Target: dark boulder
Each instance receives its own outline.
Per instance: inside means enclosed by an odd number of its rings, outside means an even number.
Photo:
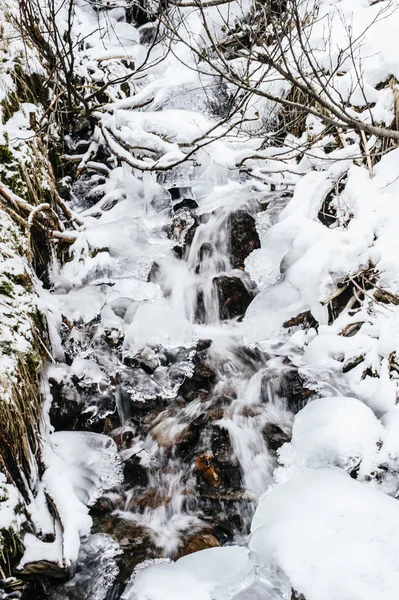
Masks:
[[[197,452],[197,446],[201,438],[201,433],[203,429],[205,421],[204,415],[201,415],[193,421],[181,432],[176,442],[175,452],[184,462],[191,461]]]
[[[281,369],[266,369],[262,380],[261,391],[262,401],[268,402],[276,396],[286,401],[287,408],[293,412],[296,413],[304,407],[315,392],[307,387],[303,379],[300,375],[295,367],[286,367]]]
[[[53,400],[50,409],[50,421],[56,431],[69,430],[75,431],[79,430],[97,433],[103,433],[105,430],[105,423],[107,419],[111,418],[115,428],[120,424],[116,412],[114,395],[110,391],[106,393],[101,393],[97,391],[97,386],[84,388],[78,385],[78,381],[69,378],[62,382],[50,379],[50,387]]]
[[[229,220],[229,229],[230,235],[229,244],[230,256],[233,267],[243,269],[244,267],[244,262],[248,255],[255,249],[260,248],[260,242],[258,234],[256,230],[254,218],[245,211],[240,210],[230,215]]]
[[[90,515],[97,520],[101,519],[104,515],[108,516],[115,508],[115,504],[113,500],[109,497],[105,496],[101,496],[101,497],[97,499],[95,503],[90,509]]]
[[[124,550],[134,551],[143,550],[142,555],[145,555],[147,550],[153,551],[154,546],[150,529],[144,526],[139,524],[133,520],[125,518],[120,514],[115,513],[110,515],[104,528],[105,533],[111,535],[113,539],[119,543],[120,547]]]
[[[116,558],[119,569],[115,584],[128,581],[135,567],[141,562],[146,560],[160,557],[160,552],[156,547],[153,538],[152,533],[150,529],[118,514],[111,514],[105,526],[105,532],[112,536],[114,540],[118,542],[123,552],[122,556]]]
[[[144,487],[148,485],[149,481],[149,476],[147,470],[141,463],[139,456],[134,455],[123,462],[123,466],[124,480],[125,485],[129,488],[134,487]]]
[[[149,509],[154,510],[169,503],[172,497],[164,490],[159,489],[155,488],[148,488],[146,492],[134,499],[134,504],[136,509],[144,510]]]
[[[81,414],[84,407],[83,400],[80,396],[75,386],[70,382],[61,382],[51,379],[49,380],[52,400],[49,417],[52,425],[56,431],[65,430],[73,430],[77,429]]]
[[[238,490],[242,488],[242,476],[241,469],[232,447],[229,434],[227,430],[216,425],[212,428],[211,439],[211,449],[217,466],[221,484],[225,489]]]
[[[290,437],[275,423],[269,422],[264,427],[262,431],[265,440],[269,450],[272,452],[276,452],[283,444],[290,441]]]
[[[200,343],[193,360],[194,366],[194,371],[191,377],[187,376],[180,388],[179,393],[185,398],[191,398],[192,395],[196,396],[198,393],[210,391],[215,383],[216,379],[216,375],[215,371],[207,362],[207,347]]]
[[[173,206],[173,211],[176,212],[181,209],[185,209],[194,210],[198,208],[198,204],[194,199],[190,198],[186,198],[179,201],[175,204]]]
[[[224,320],[242,316],[244,315],[247,308],[254,297],[254,293],[246,288],[246,287],[241,279],[237,277],[230,277],[223,275],[212,279],[216,288],[219,304],[220,319]]]

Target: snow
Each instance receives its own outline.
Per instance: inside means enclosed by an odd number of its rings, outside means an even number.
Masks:
[[[228,599],[235,597],[235,592],[239,591],[246,579],[251,578],[253,568],[248,557],[248,550],[241,547],[227,547],[222,549],[214,548],[204,550],[180,559],[175,563],[170,564],[166,563],[153,565],[139,572],[136,579],[130,583],[122,596],[123,600],[186,600],[188,593],[191,600],[218,600],[223,598]]]
[[[86,286],[85,288],[77,290],[73,288],[68,294],[56,296],[60,305],[60,309],[65,316],[72,322],[88,322],[95,318],[99,314],[104,302],[103,294],[99,288],[95,286]]]
[[[275,475],[279,482],[286,476],[284,472],[300,469],[304,467],[317,468],[329,465],[334,465],[349,471],[360,465],[360,475],[369,473],[370,467],[377,458],[378,446],[383,436],[383,426],[371,410],[362,402],[354,398],[336,397],[327,397],[313,400],[303,409],[297,415],[294,422],[291,442],[284,445],[279,451],[279,463],[284,465],[284,469],[278,469]]]
[[[223,125],[210,107],[235,91],[233,85],[218,86],[207,65],[200,74],[195,70],[195,56],[183,42],[188,41],[201,51],[208,44],[198,8],[190,7],[170,11],[182,40],[169,53],[166,41],[151,50],[151,66],[140,71],[148,49],[139,42],[142,31],[124,21],[123,1],[118,9],[94,11],[88,3],[78,0],[74,28],[77,72],[88,85],[129,76],[123,88],[118,82],[109,87],[109,102],[93,114],[97,121],[92,140],[95,146],[107,143],[116,156],[103,165],[104,179],[87,170],[93,186],[79,209],[83,223],[70,250],[70,260],[52,274],[53,292],[42,291],[40,300],[47,309],[55,361],[64,359],[59,337],[62,320],[78,337],[80,325],[99,322],[97,331],[117,342],[123,339],[123,358],[152,355],[154,348],[192,348],[199,339],[213,339],[211,357],[234,364],[233,340],[277,353],[315,383],[318,394],[295,418],[291,441],[280,449],[272,486],[259,502],[248,547],[217,548],[139,571],[122,596],[127,600],[193,600],[252,600],[290,597],[290,584],[308,600],[389,600],[397,596],[399,525],[396,502],[399,461],[398,415],[399,379],[395,359],[399,354],[399,306],[375,301],[375,291],[399,292],[398,247],[399,148],[387,147],[381,151],[375,139],[367,134],[368,149],[377,152],[371,172],[364,158],[360,134],[350,131],[326,131],[323,119],[309,114],[302,133],[287,135],[281,144],[260,125],[276,117],[277,104],[257,98],[245,110],[252,123],[239,124],[240,113]],[[303,3],[303,12],[316,5],[319,11],[306,39],[314,52],[321,81],[332,73],[332,97],[345,103],[348,113],[368,123],[390,125],[394,119],[399,67],[395,49],[399,20],[398,2],[359,0],[317,0]],[[101,492],[119,482],[120,469],[115,448],[104,436],[80,432],[49,432],[46,449],[46,469],[30,509],[38,532],[56,529],[56,542],[46,543],[29,533],[25,536],[26,552],[20,566],[41,558],[71,565],[78,559],[80,539],[90,533],[89,507]],[[173,256],[173,241],[166,238],[173,205],[168,189],[179,186],[198,202],[197,217],[212,227],[217,243],[224,243],[226,215],[235,210],[259,211],[255,222],[262,246],[245,259],[245,270],[260,289],[241,323],[194,325],[198,278],[193,274],[201,242],[201,224],[187,266]],[[245,487],[256,497],[268,487],[274,462],[268,458],[259,420],[256,435],[237,417],[215,424],[226,429],[244,472]],[[16,287],[15,298],[0,305],[3,326],[0,341],[19,353],[29,351],[29,327],[15,316],[36,304]],[[15,156],[23,161],[30,136],[29,114],[40,109],[26,102],[0,129],[0,144],[8,137]],[[58,381],[73,375],[89,386],[109,383],[106,368],[84,353],[66,367],[52,366],[48,373]],[[247,0],[204,9],[217,39],[224,37],[224,20],[244,22],[252,3]],[[253,62],[262,89],[280,95],[289,93],[290,84]],[[159,519],[159,538],[173,546],[180,516],[166,525]],[[2,251],[1,272],[22,273],[26,265]],[[318,324],[306,331],[286,323],[308,310]],[[236,403],[251,404],[262,381],[255,376]],[[334,316],[331,296],[343,284],[351,294]],[[309,67],[297,42],[284,55],[295,71],[296,57]],[[184,429],[175,417],[163,423],[168,441]],[[45,506],[45,493],[55,501],[61,522],[54,523]],[[1,69],[0,99],[13,84],[6,69]],[[322,221],[327,202],[335,217],[329,227]],[[146,400],[145,386],[134,384],[135,399]],[[11,358],[1,356],[2,373],[15,367]],[[232,68],[245,71],[245,57],[231,61]],[[152,266],[163,267],[163,275],[150,282]],[[177,394],[178,385],[162,389],[165,399]],[[4,217],[4,238],[13,228]],[[195,148],[191,161],[177,164]],[[7,509],[0,516],[10,523],[11,512]],[[344,332],[355,324],[357,329],[349,336]],[[315,79],[316,92],[326,96]],[[348,50],[350,38],[358,41]]]
[[[389,600],[395,597],[399,579],[399,509],[397,501],[354,480],[337,468],[306,469],[282,486],[261,498],[254,519],[249,546],[250,551],[258,555],[257,562],[275,560],[289,578],[294,589],[305,596],[307,600],[337,600],[362,600],[376,598],[380,600]]]
[[[18,509],[18,507],[21,503],[22,499],[20,494],[15,486],[8,483],[6,477],[0,472],[0,530],[10,530],[19,533],[25,520],[24,516]]]
[[[93,361],[89,359],[75,358],[72,363],[70,371],[71,375],[80,376],[84,376],[85,380],[89,383],[96,383],[98,384],[105,379],[104,373],[97,364]]]
[[[192,328],[189,323],[181,314],[169,307],[161,304],[143,303],[137,309],[131,323],[126,329],[126,334],[124,344],[124,352],[127,354],[135,353],[146,345],[160,345],[166,348],[171,347],[185,346],[189,347],[195,345],[196,337]]]
[[[33,561],[46,560],[68,566],[77,561],[80,545],[80,538],[90,533],[92,519],[89,515],[89,508],[102,493],[120,482],[122,477],[121,465],[114,442],[106,436],[97,433],[64,431],[50,434],[45,450],[45,460],[47,468],[42,477],[41,484],[45,493],[50,497],[57,507],[60,522],[55,524],[55,542],[44,542],[29,533],[24,537],[25,553],[19,565],[19,569]]]
[[[308,305],[301,297],[299,290],[295,287],[286,279],[285,279],[265,289],[256,296],[247,310],[244,321],[245,325],[244,329],[248,343],[254,343],[269,338],[277,337],[280,333],[283,323],[293,316],[310,309]]]

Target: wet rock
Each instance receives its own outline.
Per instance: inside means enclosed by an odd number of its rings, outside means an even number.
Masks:
[[[270,356],[256,348],[249,348],[245,346],[241,346],[233,348],[233,352],[239,359],[242,364],[243,368],[246,372],[255,374],[259,371],[260,367],[265,366],[270,358]]]
[[[151,530],[143,525],[139,524],[133,520],[128,519],[119,514],[111,514],[108,519],[104,528],[104,532],[112,536],[113,539],[118,542],[118,543],[123,550],[136,550],[140,548],[144,550],[154,548],[152,537]]]
[[[198,259],[200,263],[201,263],[208,258],[212,257],[214,253],[214,246],[207,242],[203,242],[205,243],[202,243],[198,252]],[[199,266],[197,270],[199,271]]]
[[[192,192],[190,187],[182,186],[180,187],[176,185],[172,187],[168,188],[167,192],[168,191],[172,199],[172,201],[180,201],[183,199],[193,198]]]
[[[366,355],[362,354],[360,355],[355,357],[349,360],[343,365],[342,370],[343,373],[346,373],[350,371],[360,364],[364,361],[365,356]]]
[[[107,416],[104,421],[103,429],[102,433],[109,436],[111,433],[113,431],[119,427],[121,423],[118,415],[116,411],[115,412]]]
[[[112,536],[114,540],[118,542],[124,554],[116,559],[119,567],[119,572],[116,583],[122,582],[126,582],[129,578],[137,564],[146,560],[159,557],[159,552],[155,546],[151,532],[148,528],[122,516],[114,514],[110,516],[105,526],[105,532]]]
[[[218,465],[232,461],[234,454],[229,434],[227,430],[217,425],[212,427],[211,436],[211,447],[213,456]]]
[[[213,525],[212,529],[215,536],[218,540],[221,545],[233,541],[235,533],[234,530],[235,524],[231,523],[225,518],[219,518]]]
[[[200,352],[208,349],[212,344],[212,340],[210,339],[202,339],[198,341],[196,349],[198,353],[199,352]]]
[[[220,478],[220,483],[223,487],[235,490],[242,488],[242,476],[241,469],[234,453],[231,443],[229,434],[227,430],[217,426],[212,427],[211,440],[211,447],[214,459],[217,465]]]
[[[241,279],[236,277],[223,276],[213,278],[213,282],[216,288],[218,297],[220,318],[224,320],[242,316],[244,315],[247,308],[254,297],[254,293],[248,290]]]
[[[210,454],[205,454],[196,458],[195,463],[197,469],[201,477],[209,484],[214,487],[218,487],[220,482],[219,474],[216,471],[212,455]]]
[[[254,512],[256,505],[256,501],[247,498],[242,490],[228,490],[219,487],[215,488],[208,485],[198,490],[196,495],[191,495],[186,497],[185,506],[188,510],[201,514],[201,518],[206,520],[212,526],[213,532],[221,541],[231,541],[237,532],[248,533],[247,529],[251,521],[250,517]],[[221,529],[221,523],[226,524]]]
[[[22,576],[38,576],[47,578],[60,580],[58,579],[66,580],[68,577],[67,568],[61,566],[57,563],[46,560],[41,560],[33,562],[24,565],[23,569],[17,572]]]
[[[199,532],[189,537],[179,552],[178,557],[179,558],[183,556],[209,548],[215,547],[219,547],[220,543],[216,537],[210,533],[206,532]]]
[[[131,447],[132,442],[134,437],[134,433],[132,429],[128,426],[124,426],[114,430],[110,432],[110,435],[113,439],[117,445],[118,451],[125,450]]]
[[[144,0],[138,0],[133,3],[126,8],[126,22],[134,25],[137,27],[141,26],[146,25],[154,19],[154,15],[151,14],[151,10],[147,7],[151,6]]]
[[[225,413],[225,409],[221,406],[217,406],[208,412],[207,415],[210,422],[215,421],[217,421],[224,418]]]
[[[118,397],[118,410],[124,420],[129,419],[141,423],[147,414],[153,412],[160,412],[166,406],[166,401],[159,396],[160,391],[160,386],[150,375],[140,368],[127,368],[117,374],[114,380],[115,392]]]
[[[181,198],[182,194],[182,189],[176,186],[173,187],[169,188],[168,188],[167,192],[168,191],[173,201],[178,200]]]
[[[96,433],[103,433],[105,429],[105,423],[107,418],[111,418],[113,422],[113,427],[117,427],[120,423],[116,414],[115,399],[111,391],[102,393],[98,391],[99,387],[97,384],[87,384],[75,377],[72,377],[60,382],[53,379],[49,379],[53,401],[50,408],[50,420],[56,431],[65,430],[75,430],[90,431]]]
[[[190,349],[183,347],[177,347],[175,348],[168,348],[163,349],[163,360],[164,358],[163,365],[174,363],[182,362],[187,361],[191,352]]]
[[[244,268],[244,262],[248,255],[255,249],[260,248],[260,242],[258,234],[256,230],[254,218],[245,211],[238,211],[231,214],[229,220],[230,242],[230,257],[234,268]]]
[[[303,326],[301,327],[306,330],[310,328],[314,328],[318,331],[319,324],[313,316],[309,310],[305,312],[301,313],[283,323],[283,328],[287,328],[299,326]]]
[[[124,493],[114,493],[106,494],[100,497],[90,509],[90,513],[89,513],[93,520],[92,531],[95,533],[103,533],[108,524],[113,512],[119,510],[124,510],[126,501]]]
[[[72,430],[77,429],[77,425],[80,419],[83,407],[83,402],[76,388],[71,384],[67,385],[62,382],[61,383],[54,380],[50,379],[50,388],[53,400],[50,409],[50,420],[56,431],[63,430]]]
[[[196,447],[200,439],[204,424],[204,416],[202,415],[196,419],[185,429],[180,433],[178,438],[176,441],[176,454],[185,461],[190,461],[196,455]]]
[[[208,392],[211,390],[216,380],[216,374],[214,369],[207,364],[207,347],[202,346],[198,344],[197,351],[193,359],[194,371],[191,377],[187,376],[180,388],[180,393],[183,397],[187,397],[191,393],[196,394],[203,391]]]
[[[110,513],[115,509],[115,505],[112,499],[106,496],[100,496],[90,510],[90,515],[96,517],[101,517],[102,515],[106,515]]]
[[[222,419],[225,415],[225,411],[227,407],[231,404],[232,397],[228,396],[217,396],[212,398],[211,403],[207,412],[207,417],[210,422]]]
[[[195,318],[198,323],[205,323],[206,319],[206,312],[204,300],[204,295],[202,290],[200,289],[197,294],[196,305],[195,314]]]
[[[154,283],[158,283],[158,280],[161,272],[161,268],[159,264],[155,261],[152,265],[148,275],[148,282]]]
[[[240,413],[243,417],[248,418],[253,418],[258,416],[262,414],[263,410],[261,406],[256,404],[254,405],[245,405],[240,409]]]
[[[0,580],[0,600],[3,600],[15,598],[21,598],[22,591],[26,585],[23,581],[14,577],[8,577],[5,579]]]
[[[151,435],[154,441],[161,447],[167,450],[171,450],[174,445],[179,434],[177,428],[177,421],[170,417],[168,418],[165,414],[165,418],[160,421],[157,420],[156,426],[151,429]]]
[[[198,204],[194,199],[190,198],[185,198],[175,204],[174,203],[173,209],[175,213],[181,209],[185,209],[194,210],[198,208]]]
[[[179,433],[175,440],[176,452],[181,458],[185,459],[189,453],[194,449],[194,447],[199,440],[202,427],[202,417],[199,424],[194,423],[190,423],[184,430]]]
[[[261,397],[264,402],[268,402],[276,396],[286,401],[287,408],[293,412],[296,413],[304,407],[315,392],[311,389],[307,388],[302,378],[299,374],[297,368],[282,367],[284,368],[266,370],[262,380],[261,389]]]
[[[296,413],[306,405],[312,395],[314,395],[314,391],[306,387],[302,378],[299,374],[297,369],[287,369],[281,373],[280,388],[280,396],[287,399],[288,408]]]
[[[297,592],[293,589],[292,591],[291,600],[306,600],[305,596],[301,593]]]
[[[272,452],[276,452],[283,444],[290,441],[290,437],[275,423],[266,423],[266,424],[262,431],[265,440],[269,450]]]
[[[107,419],[111,419],[113,424],[113,428],[120,426],[120,421],[116,412],[115,398],[112,393],[98,393],[89,397],[85,402],[85,409],[81,419],[85,418],[85,429],[96,432],[101,433],[104,431],[106,425],[105,423]]]
[[[142,495],[135,499],[135,505],[139,507],[142,511],[147,508],[154,510],[159,507],[167,504],[172,498],[164,491],[159,489],[154,488],[150,488]]]
[[[123,462],[124,480],[125,484],[129,487],[146,487],[149,482],[149,478],[147,470],[142,464],[139,456],[132,456]]]

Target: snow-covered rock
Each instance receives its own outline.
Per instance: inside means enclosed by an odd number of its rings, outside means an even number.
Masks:
[[[279,468],[276,473],[277,480],[280,481],[302,467],[317,468],[329,465],[334,465],[351,472],[355,467],[360,468],[360,474],[368,474],[378,457],[378,453],[383,435],[383,427],[370,408],[357,399],[345,397],[326,397],[313,400],[297,414],[294,422],[291,442],[285,444],[279,451],[279,461],[283,468]]]
[[[250,550],[257,555],[255,561],[261,565],[273,560],[286,573],[296,591],[303,594],[307,600],[335,600],[339,598],[343,600],[390,600],[396,596],[399,583],[399,505],[397,501],[354,480],[338,468],[330,467],[317,469],[306,469],[285,484],[262,497],[254,517],[249,545]]]

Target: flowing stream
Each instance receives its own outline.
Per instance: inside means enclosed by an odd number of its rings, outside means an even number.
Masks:
[[[281,357],[271,356],[244,343],[241,317],[258,290],[244,269],[244,257],[260,244],[255,225],[256,213],[282,199],[274,194],[263,203],[232,204],[227,196],[215,209],[207,209],[208,196],[196,197],[194,189],[170,190],[168,208],[154,211],[165,218],[156,232],[164,250],[152,264],[147,283],[142,283],[141,299],[136,287],[137,276],[131,273],[131,257],[140,246],[140,233],[136,234],[137,246],[120,249],[114,267],[103,265],[87,271],[82,283],[69,290],[60,274],[57,293],[64,300],[78,291],[91,306],[93,291],[104,294],[99,317],[63,324],[63,347],[67,363],[49,372],[53,396],[52,421],[57,429],[83,429],[107,434],[116,441],[124,467],[124,483],[103,495],[92,508],[93,533],[83,544],[75,578],[54,592],[52,598],[118,599],[135,566],[145,560],[172,559],[212,546],[242,542],[246,539],[257,500],[271,482],[278,447],[289,439],[293,414],[301,406],[305,392],[297,372]],[[125,223],[125,232],[137,228],[154,214],[153,204],[143,204]],[[88,214],[87,194],[80,197],[78,184],[74,209]],[[146,298],[144,288],[158,291],[155,298]],[[118,205],[102,212],[102,218],[116,210]]]

